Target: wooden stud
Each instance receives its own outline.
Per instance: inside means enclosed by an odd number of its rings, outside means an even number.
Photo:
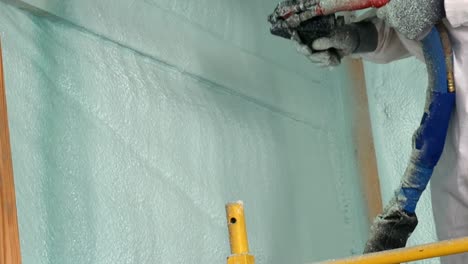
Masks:
[[[351,95],[354,108],[353,128],[354,134],[354,142],[356,146],[356,151],[364,195],[367,205],[369,222],[372,223],[375,217],[383,211],[380,187],[375,150],[373,140],[371,124],[368,103],[364,69],[362,60],[356,59],[347,61],[348,72],[352,90]]]
[[[4,80],[2,51],[0,42],[0,158],[0,210],[1,214],[0,219],[0,258],[2,264],[20,264],[21,262],[20,246],[16,204],[12,161],[8,121],[6,96]]]

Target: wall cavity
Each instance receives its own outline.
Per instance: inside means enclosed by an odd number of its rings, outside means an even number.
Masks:
[[[343,68],[332,73],[314,68],[306,59],[296,54],[292,44],[269,35],[266,16],[274,7],[275,1],[227,1],[210,0],[62,1],[30,0],[26,9],[0,2],[0,31],[3,41],[14,167],[15,172],[23,259],[25,264],[66,263],[223,263],[229,252],[227,231],[224,216],[224,203],[241,199],[245,202],[251,249],[259,264],[300,263],[345,256],[361,252],[366,237],[368,224],[359,183],[348,115],[351,106],[344,95],[346,82]]]

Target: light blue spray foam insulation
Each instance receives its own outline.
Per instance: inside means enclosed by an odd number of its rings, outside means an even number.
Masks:
[[[407,166],[411,151],[412,135],[419,125],[423,114],[427,85],[427,78],[426,65],[412,58],[385,65],[378,65],[371,63],[365,63],[365,69],[370,110],[382,192],[383,199],[386,204],[392,197]],[[416,212],[420,221],[416,230],[409,241],[409,245],[414,245],[433,242],[437,240],[433,219],[430,192],[430,188],[426,189],[418,205]],[[439,259],[420,261],[420,263],[439,263]]]
[[[37,16],[26,10],[0,3],[0,31],[3,41],[6,81],[23,260],[25,264],[60,263],[223,263],[229,252],[224,203],[240,199],[245,202],[251,250],[259,264],[301,263],[350,255],[361,252],[368,231],[363,200],[360,190],[348,116],[351,106],[347,100],[343,68],[334,73],[317,69],[296,53],[290,43],[269,35],[265,19],[275,2],[202,1],[179,7],[183,1],[43,1],[37,7],[57,16]],[[192,9],[202,13],[197,21]]]

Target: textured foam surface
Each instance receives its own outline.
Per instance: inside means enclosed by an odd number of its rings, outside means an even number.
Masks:
[[[251,249],[259,264],[300,263],[358,253],[362,250],[367,230],[367,223],[359,188],[350,129],[346,116],[351,111],[343,93],[347,83],[340,71],[332,73],[316,69],[303,58],[296,54],[292,45],[269,35],[265,16],[274,6],[274,1],[162,1],[148,0],[126,1],[27,1],[32,4],[57,16],[38,16],[0,2],[0,32],[3,40],[6,80],[23,258],[25,264],[60,263],[223,263],[229,252],[224,203],[240,199],[245,202]]]

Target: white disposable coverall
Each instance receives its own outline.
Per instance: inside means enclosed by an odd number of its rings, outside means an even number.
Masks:
[[[454,72],[457,91],[456,96],[456,108],[452,118],[444,151],[440,160],[435,169],[431,182],[432,202],[438,238],[442,240],[468,236],[468,0],[445,0],[446,18],[444,22],[450,32],[454,53]],[[413,55],[423,61],[422,48],[419,42],[406,39],[379,19],[373,19],[379,34],[379,43],[375,52],[361,55],[364,59],[379,63],[386,63]],[[448,264],[468,264],[468,254],[459,255],[443,258],[441,263]]]

